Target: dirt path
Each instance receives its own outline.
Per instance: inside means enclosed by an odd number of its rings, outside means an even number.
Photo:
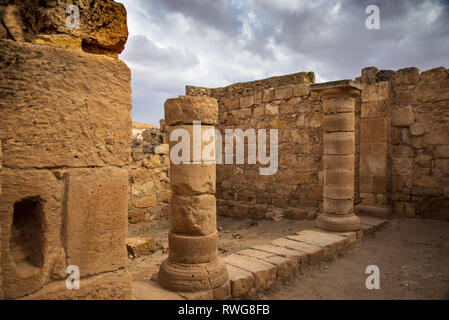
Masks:
[[[305,270],[303,274],[283,285],[276,285],[260,298],[267,299],[421,299],[449,299],[449,222],[417,219],[393,219],[382,229],[373,236],[369,236],[360,242],[344,256],[330,262],[325,262]],[[366,275],[365,268],[369,265],[377,265],[380,270],[380,290],[367,290],[365,286]]]

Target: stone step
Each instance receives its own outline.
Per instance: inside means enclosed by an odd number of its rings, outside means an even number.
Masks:
[[[270,244],[255,246],[250,249],[242,250],[224,258],[229,271],[232,298],[247,298],[268,289],[276,281],[281,281],[289,278],[304,267],[315,264],[324,259],[345,251],[363,237],[380,229],[388,220],[378,218],[370,216],[361,216],[362,230],[355,232],[330,232],[315,228],[311,230],[304,230],[288,236],[271,241]]]

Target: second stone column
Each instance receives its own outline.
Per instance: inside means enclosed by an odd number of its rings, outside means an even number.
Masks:
[[[323,156],[324,178],[323,205],[323,212],[318,216],[316,224],[319,228],[330,231],[355,231],[361,228],[360,220],[354,213],[354,189],[355,183],[354,179],[355,159],[355,97],[360,96],[360,85],[349,80],[319,84],[313,86],[312,90],[317,91],[322,98],[324,118],[323,125]]]
[[[214,136],[218,115],[218,107],[216,99],[208,97],[200,97],[187,96],[174,99],[168,99],[165,104],[165,120],[169,127],[170,147],[170,181],[173,194],[171,204],[169,242],[169,256],[161,265],[158,276],[158,280],[161,286],[173,291],[181,292],[200,293],[194,298],[206,298],[221,299],[229,297],[229,287],[228,272],[225,264],[218,256],[218,234],[216,226],[216,200],[215,196],[216,168],[214,152]]]

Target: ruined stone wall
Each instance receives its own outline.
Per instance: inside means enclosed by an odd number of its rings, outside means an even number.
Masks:
[[[161,120],[161,129],[148,129],[142,133],[143,140],[135,139],[131,140],[131,147],[132,161],[129,167],[130,185],[128,217],[130,223],[146,222],[161,217],[168,217],[167,209],[168,211],[171,194],[169,172],[169,149],[167,133],[163,123]]]
[[[217,206],[220,215],[255,219],[276,219],[284,217],[294,219],[312,218],[322,205],[322,167],[321,163],[322,147],[322,109],[320,97],[310,94],[309,84],[314,82],[314,73],[299,73],[282,77],[278,77],[246,83],[239,83],[223,88],[211,89],[186,86],[186,95],[210,95],[218,99],[219,107],[219,123],[217,127],[224,137],[224,130],[239,128],[243,130],[250,128],[257,130],[262,129],[278,129],[279,147],[279,167],[276,174],[269,176],[259,175],[259,164],[249,165],[245,155],[245,164],[217,165]]]
[[[0,8],[8,39],[0,41],[0,137],[2,148],[2,158],[0,207],[1,251],[0,269],[1,289],[6,299],[24,298],[29,299],[125,299],[130,297],[131,277],[127,270],[127,255],[125,243],[127,228],[127,204],[129,185],[127,165],[130,161],[131,101],[130,70],[121,60],[100,54],[86,53],[80,41],[78,47],[66,49],[51,40],[43,44],[31,43],[45,27],[33,29],[33,23],[45,11],[65,12],[65,1],[41,1],[36,14],[36,2],[30,7],[25,6],[27,1],[10,1],[16,5]],[[117,8],[114,25],[126,29],[126,16],[118,14],[124,8],[112,1],[85,1],[83,5],[86,18],[99,22],[91,12],[101,16],[101,8]],[[80,290],[69,290],[66,286],[66,268],[70,265],[78,266],[80,273]],[[112,33],[102,33],[96,40],[114,42]],[[59,41],[61,34],[46,34],[47,39]],[[114,49],[115,56],[122,50],[120,46]]]
[[[449,219],[449,70],[442,67],[420,73],[416,67],[397,71],[392,81],[393,101],[391,112],[391,135],[392,187],[391,191],[394,204],[394,213],[401,215]]]
[[[449,197],[448,185],[449,175],[449,71],[442,67],[422,72],[415,68],[408,68],[395,71],[378,71],[375,67],[362,70],[363,97],[362,112],[362,154],[361,181],[362,203],[383,207],[391,207],[394,213],[403,216],[437,218],[448,219]]]

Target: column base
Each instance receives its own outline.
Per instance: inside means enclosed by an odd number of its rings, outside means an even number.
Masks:
[[[217,289],[225,284],[228,280],[228,271],[224,262],[219,258],[209,263],[195,264],[185,264],[175,263],[170,260],[170,258],[166,258],[161,264],[158,276],[158,283],[164,288],[172,291],[181,292],[194,292]]]
[[[331,231],[343,232],[352,231],[357,231],[361,229],[361,224],[360,220],[357,216],[353,214],[349,215],[339,215],[335,214],[321,213],[318,217],[316,221],[316,226],[324,230]]]

